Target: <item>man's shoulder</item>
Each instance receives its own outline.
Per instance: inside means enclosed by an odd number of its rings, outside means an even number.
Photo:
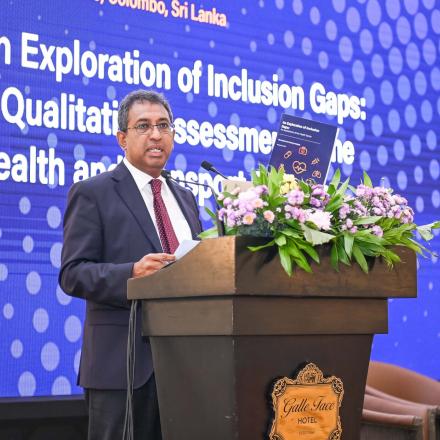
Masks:
[[[191,189],[188,188],[183,186],[176,182],[174,182],[171,180],[167,180],[167,184],[171,187],[171,189],[178,193],[179,195],[193,197],[193,193],[192,193]]]
[[[117,167],[111,170],[102,172],[96,175],[80,181],[74,183],[73,187],[76,187],[87,190],[91,190],[98,189],[102,187],[107,187],[111,182],[115,182],[121,179],[126,173],[126,169],[124,165],[120,164]]]

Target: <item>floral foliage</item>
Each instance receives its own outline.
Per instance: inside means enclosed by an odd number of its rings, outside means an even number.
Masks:
[[[262,246],[249,247],[253,251],[277,245],[282,267],[291,276],[295,265],[306,271],[311,272],[310,260],[320,263],[315,247],[328,242],[331,246],[331,264],[337,271],[340,263],[350,265],[353,260],[361,267],[363,271],[368,272],[367,258],[372,257],[382,257],[390,266],[400,261],[398,255],[392,250],[392,246],[405,246],[422,255],[428,250],[414,239],[414,233],[419,232],[421,238],[427,241],[433,238],[432,229],[440,227],[440,220],[429,225],[417,226],[414,222],[414,213],[405,198],[392,192],[391,188],[373,187],[370,178],[364,172],[364,181],[356,187],[351,186],[348,179],[341,183],[338,169],[328,187],[321,185],[311,185],[284,173],[283,169],[266,168],[260,164],[258,172],[253,172],[252,177],[253,186],[246,190],[234,189],[233,191],[220,193],[217,198],[219,206],[218,219],[224,222],[227,235],[249,235],[272,238]],[[202,238],[215,236],[216,229],[213,228],[201,234]]]

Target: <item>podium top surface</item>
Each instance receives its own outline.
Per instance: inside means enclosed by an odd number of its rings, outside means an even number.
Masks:
[[[237,296],[269,296],[363,298],[417,297],[416,255],[412,250],[405,248],[395,249],[402,261],[391,269],[379,258],[372,261],[369,273],[365,274],[357,265],[347,266],[341,264],[338,272],[331,267],[330,258],[330,248],[324,245],[318,248],[321,264],[312,263],[312,275],[296,267],[292,277],[288,276],[281,267],[276,248],[267,249],[256,252],[249,251],[248,246],[263,243],[263,238],[229,236],[212,239],[205,239],[182,259],[150,276],[128,279],[128,299],[158,299],[186,297]]]

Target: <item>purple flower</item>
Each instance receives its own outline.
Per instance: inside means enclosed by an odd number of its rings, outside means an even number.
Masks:
[[[397,194],[393,196],[393,198],[394,202],[399,205],[407,205],[408,202],[407,201],[405,198]]]
[[[318,208],[322,207],[323,206],[323,202],[317,198],[311,197],[310,200],[310,204],[315,207]]]
[[[268,187],[265,185],[260,185],[255,187],[255,192],[259,195],[269,194],[268,193]]]
[[[310,200],[310,204],[315,207],[322,207],[327,205],[330,198],[330,196],[325,190],[323,185],[322,184],[312,185],[312,191]]]
[[[232,228],[233,227],[237,226],[236,222],[235,221],[228,218],[226,221],[227,226]]]
[[[371,229],[373,234],[379,237],[381,237],[383,236],[383,232],[382,228],[378,225],[374,225]]]
[[[366,186],[361,184],[356,188],[356,196],[361,198],[364,197],[370,197],[373,191],[372,188]]]
[[[226,197],[225,199],[224,197],[223,204],[226,207],[232,204],[232,199],[230,197]]]
[[[347,203],[343,203],[339,210],[339,216],[341,219],[345,219],[350,212],[350,207]]]
[[[307,219],[307,215],[306,211],[302,209],[297,207],[293,207],[291,211],[291,217],[296,220],[297,220],[301,223],[304,223]],[[287,218],[287,213],[286,216]]]
[[[307,213],[307,221],[309,221],[313,223],[321,230],[329,230],[331,226],[331,215],[329,212],[318,210],[308,210]]]
[[[304,192],[301,190],[294,189],[294,190],[287,194],[287,199],[289,203],[290,204],[294,206],[296,205],[300,205],[303,203],[304,199]]]

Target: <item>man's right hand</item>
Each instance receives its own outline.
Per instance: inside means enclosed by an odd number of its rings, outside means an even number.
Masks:
[[[161,269],[165,266],[171,262],[175,261],[175,256],[170,254],[164,253],[153,253],[151,254],[147,254],[134,264],[132,272],[132,277],[134,278],[147,276],[151,275]]]

